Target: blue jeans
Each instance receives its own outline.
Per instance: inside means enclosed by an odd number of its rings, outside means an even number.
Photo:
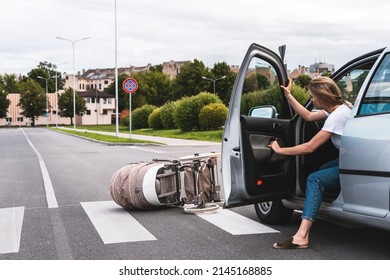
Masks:
[[[314,222],[317,216],[322,200],[323,194],[325,190],[332,190],[340,188],[339,167],[339,160],[335,159],[321,166],[319,170],[310,174],[307,179],[306,191],[306,195],[303,212],[301,218],[309,220]]]

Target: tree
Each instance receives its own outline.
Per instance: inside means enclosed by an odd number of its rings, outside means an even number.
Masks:
[[[142,71],[144,72],[139,72],[132,75],[132,78],[136,79],[138,83],[138,88],[135,94],[133,95],[136,103],[138,96],[144,96],[146,100],[147,104],[154,105],[159,107],[166,103],[166,102],[170,100],[170,82],[169,77],[165,74],[161,72],[157,71]]]
[[[216,93],[217,95],[223,102],[226,106],[229,103],[230,99],[231,92],[236,78],[236,73],[232,72],[230,67],[226,62],[222,62],[220,63],[216,63],[211,71],[211,78],[210,76],[206,76],[207,78],[216,79],[225,76],[225,78],[220,80],[216,81]],[[209,87],[206,89],[210,92],[213,92],[213,83],[209,83]]]
[[[308,89],[308,85],[309,85],[312,79],[310,76],[306,75],[299,75],[296,79],[295,81],[297,85],[301,87],[301,88]]]
[[[34,80],[38,82],[44,90],[46,87],[46,80],[45,79],[47,79],[48,87],[48,93],[52,93],[56,91],[55,82],[55,78],[57,75],[57,87],[58,89],[62,89],[64,85],[64,81],[62,77],[61,73],[56,71],[57,66],[53,64],[46,61],[44,62],[40,62],[37,68],[32,69],[32,70],[27,74],[29,78]],[[38,76],[45,78],[44,80],[43,78],[38,78]]]
[[[19,88],[20,94],[20,98],[18,106],[20,106],[22,110],[21,114],[28,118],[31,118],[32,122],[32,126],[34,126],[36,117],[44,115],[46,108],[47,97],[42,87],[35,81],[31,79],[27,79],[27,80],[20,83]]]
[[[11,101],[7,99],[7,93],[3,92],[5,91],[0,91],[0,118],[6,118],[7,116],[8,109],[10,102]]]
[[[193,63],[188,63],[183,66],[177,76],[173,83],[172,88],[172,99],[175,100],[179,99],[185,96],[191,96],[196,95],[202,91],[209,86],[209,81],[204,80],[202,77],[207,76],[208,72],[204,64],[200,61],[195,59]]]
[[[11,93],[18,93],[19,91],[18,86],[18,82],[17,78],[15,74],[3,74],[5,75],[0,75],[0,92]]]
[[[59,115],[63,117],[69,117],[71,120],[71,125],[73,125],[74,108],[73,104],[73,89],[71,88],[67,88],[63,94],[62,93],[58,100]],[[80,96],[76,93],[76,115],[79,115],[83,113],[87,110],[86,106],[86,102],[84,98]]]

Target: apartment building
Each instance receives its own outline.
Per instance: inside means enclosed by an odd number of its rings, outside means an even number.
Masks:
[[[12,93],[7,96],[8,100],[10,100],[10,104],[8,110],[6,119],[0,119],[0,126],[31,126],[31,119],[26,117],[21,114],[22,110],[18,105],[20,100],[20,93]],[[47,95],[49,108],[49,112],[48,116],[40,116],[35,119],[35,125],[70,125],[70,118],[64,118],[59,116],[57,106],[57,95],[54,93],[50,93]]]

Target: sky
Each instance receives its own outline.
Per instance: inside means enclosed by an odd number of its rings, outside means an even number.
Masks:
[[[336,69],[355,57],[376,49],[387,46],[390,42],[390,0],[328,0],[324,1],[302,0],[295,1],[265,0],[84,0],[0,0],[0,74],[12,73],[25,75],[40,63],[46,61],[56,65],[59,72],[73,73],[73,62],[77,71],[99,68],[114,68],[116,60],[119,67],[154,65],[173,60],[178,61],[199,59],[208,67],[212,68],[215,63],[224,62],[230,65],[240,65],[250,44],[257,43],[277,52],[280,45],[287,45],[285,59],[290,71],[300,65],[308,66],[316,62],[327,62],[335,65]],[[74,44],[75,56],[73,61],[72,41],[89,37]],[[71,41],[57,39],[56,37],[66,38]]]

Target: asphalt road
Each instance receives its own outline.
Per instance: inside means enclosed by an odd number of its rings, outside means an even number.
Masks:
[[[291,235],[299,224],[299,213],[295,213],[289,225],[265,227],[258,223],[253,206],[247,206],[230,209],[220,209],[216,216],[188,214],[180,207],[172,207],[154,210],[125,211],[112,201],[109,190],[109,181],[116,170],[130,162],[148,161],[154,158],[174,159],[195,153],[216,152],[220,147],[215,145],[177,146],[111,146],[93,142],[41,128],[10,128],[0,130],[0,260],[176,260],[287,260],[291,259],[306,260],[390,260],[390,241],[388,232],[375,229],[349,229],[323,221],[316,222],[311,234],[311,247],[305,250],[272,250],[272,244]],[[235,232],[241,225],[246,224],[240,233]],[[228,223],[220,224],[225,218]]]

